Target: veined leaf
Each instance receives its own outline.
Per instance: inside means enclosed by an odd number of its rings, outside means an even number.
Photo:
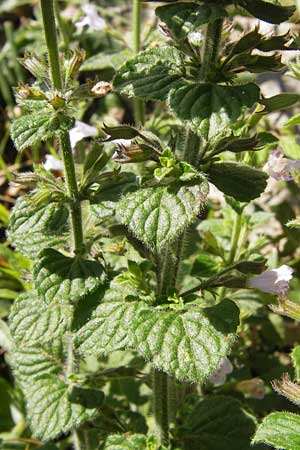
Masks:
[[[251,450],[251,439],[256,428],[256,421],[255,417],[246,412],[239,401],[233,398],[226,396],[215,396],[199,400],[193,405],[192,409],[188,409],[189,413],[185,414],[183,409],[183,415],[186,419],[178,431],[181,440],[186,443],[183,449],[198,448],[209,450]]]
[[[101,286],[104,282],[104,276],[103,267],[98,262],[84,259],[81,256],[69,257],[53,249],[44,249],[40,255],[38,260],[33,268],[33,279],[35,287],[40,297],[44,299],[46,303],[62,303],[75,302],[93,292]]]
[[[91,321],[79,330],[75,339],[75,344],[82,353],[108,353],[112,351],[131,347],[158,369],[171,374],[180,380],[188,380],[192,382],[201,382],[217,369],[223,357],[229,353],[239,321],[239,312],[237,306],[229,300],[224,300],[221,304],[213,308],[202,309],[196,308],[180,311],[175,311],[152,307],[148,307],[145,303],[139,302],[124,303],[120,302],[101,304],[97,309]]]
[[[127,435],[112,435],[108,436],[104,445],[103,450],[148,450],[152,449],[159,450],[167,450],[166,447],[160,446],[155,436],[148,436],[141,434],[137,434],[131,435],[125,434]]]
[[[300,415],[287,412],[274,412],[265,417],[262,423],[258,428],[253,440],[254,443],[263,442],[272,446],[277,449],[290,450],[300,450],[300,437],[299,433],[300,427]]]
[[[210,180],[219,189],[227,195],[232,196],[238,200],[244,202],[248,202],[260,196],[265,189],[267,184],[268,176],[266,173],[247,165],[233,162],[218,162],[211,165],[208,172]]]
[[[189,2],[184,3],[179,3],[158,7],[155,12],[159,19],[167,25],[176,39],[183,39],[191,32],[197,29],[202,25],[226,16],[226,12],[221,6],[204,4],[198,5],[200,4]]]
[[[106,354],[112,351],[132,347],[132,337],[130,331],[130,325],[138,312],[141,308],[145,308],[145,304],[141,302],[104,302],[97,307],[90,321],[85,324],[78,332],[75,338],[75,344],[81,353],[100,354]]]
[[[14,120],[11,129],[11,136],[17,149],[19,150],[23,150],[30,146],[33,146],[42,142],[44,142],[58,134],[61,131],[68,131],[74,124],[74,120],[60,113],[53,115],[50,113],[40,114],[42,113],[36,113],[34,114],[26,115]]]
[[[175,186],[154,187],[141,189],[133,193],[128,194],[122,197],[117,208],[117,213],[122,223],[128,226],[131,232],[139,239],[154,250],[158,250],[164,247],[178,237],[180,233],[195,220],[203,207],[208,193],[208,186],[205,180],[201,185],[174,187]]]
[[[115,89],[131,97],[135,96],[147,99],[165,100],[170,90],[177,85],[184,72],[184,66],[181,53],[175,48],[168,46],[164,46],[159,48],[153,48],[140,53],[134,58],[128,61],[120,68],[115,77],[113,82]]]
[[[73,309],[71,305],[56,304],[49,306],[42,300],[38,298],[34,291],[22,294],[14,301],[10,314],[10,329],[15,341],[23,345],[35,345],[39,343],[46,343],[64,335],[65,332],[70,328],[73,315]]]
[[[229,86],[206,83],[192,83],[184,82],[180,87],[176,87],[171,90],[168,101],[171,110],[182,120],[188,122],[197,133],[206,139],[209,139],[217,135],[236,121],[246,109],[251,107],[259,100],[260,90],[255,84],[251,83],[239,86]]]
[[[24,392],[27,405],[27,412],[31,429],[35,437],[46,441],[54,439],[60,434],[69,432],[72,428],[77,427],[93,417],[97,414],[97,410],[85,408],[82,405],[70,402],[68,396],[69,387],[63,380],[63,376],[64,354],[60,345],[53,345],[52,343],[51,347],[30,347],[14,352],[13,357],[13,365],[15,370],[15,374]]]
[[[36,205],[31,199],[31,193],[18,199],[10,217],[8,232],[8,237],[13,246],[22,254],[30,258],[35,257],[43,248],[50,247],[62,247],[68,238],[67,234],[68,228],[68,211],[64,204],[55,202],[45,205]]]

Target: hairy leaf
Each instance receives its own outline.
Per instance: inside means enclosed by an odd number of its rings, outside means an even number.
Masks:
[[[152,48],[140,53],[134,58],[128,61],[120,68],[115,77],[113,82],[115,89],[131,97],[134,96],[150,99],[165,100],[171,88],[177,85],[184,71],[184,67],[181,53],[175,48],[168,46],[164,46],[159,48]]]
[[[34,257],[43,249],[47,247],[62,247],[68,238],[67,234],[68,228],[68,211],[64,204],[53,202],[46,205],[36,205],[31,199],[31,193],[18,199],[10,217],[8,232],[8,237],[13,246],[22,254],[30,258]]]
[[[66,433],[73,428],[78,426],[96,415],[97,411],[94,409],[88,409],[79,404],[71,403],[68,397],[68,386],[64,380],[63,373],[64,355],[60,345],[53,345],[52,343],[51,347],[30,347],[16,351],[13,355],[13,364],[16,376],[24,392],[27,405],[27,413],[33,434],[37,438],[47,441],[55,438],[62,433]]]
[[[35,287],[40,297],[44,299],[48,304],[55,302],[60,303],[75,302],[93,292],[103,284],[104,280],[103,268],[98,262],[84,259],[81,256],[69,257],[53,249],[44,249],[40,255],[39,259],[33,267],[33,279]]]
[[[114,350],[132,348],[157,368],[173,375],[180,380],[188,380],[192,382],[201,382],[217,369],[222,359],[230,350],[239,319],[239,311],[235,304],[225,299],[219,307],[203,309],[192,309],[184,311],[174,311],[151,307],[141,302],[124,303],[120,302],[100,304],[91,320],[77,333],[75,344],[82,353],[109,353]]]
[[[200,4],[189,2],[184,3],[177,3],[173,5],[167,5],[159,7],[155,11],[160,20],[166,24],[176,39],[183,39],[191,32],[198,29],[200,26],[220,18],[225,17],[226,13],[224,9],[220,6],[214,5]]]
[[[219,189],[227,195],[232,196],[238,200],[243,202],[247,202],[259,197],[261,193],[265,190],[267,183],[268,175],[261,171],[246,165],[233,162],[219,162],[214,164],[210,167],[208,172],[210,181]]]
[[[114,53],[106,53],[102,52],[98,54],[92,56],[86,59],[80,68],[80,71],[96,71],[105,69],[110,67],[116,70],[127,60],[132,56],[132,52],[128,49],[122,51]]]
[[[15,301],[11,309],[10,316],[10,329],[14,337],[15,342],[25,345],[35,345],[39,343],[45,343],[63,335],[70,328],[73,314],[71,305],[55,304],[51,305],[51,308],[42,300],[37,297],[35,290],[21,294]]]
[[[188,450],[191,448],[202,448],[206,450],[251,450],[251,439],[256,428],[256,422],[255,417],[246,412],[239,401],[233,398],[226,396],[216,396],[212,397],[208,397],[203,400],[196,400],[196,403],[187,409],[188,413],[183,410],[184,423],[178,430],[181,440],[185,442],[184,449]],[[183,406],[187,408],[188,404]]]
[[[159,444],[155,436],[148,436],[141,434],[127,435],[129,434],[123,435],[119,435],[115,434],[117,435],[112,435],[108,436],[106,440],[104,445],[103,450],[148,450],[152,449],[159,450],[168,450]]]
[[[87,353],[106,354],[112,351],[127,348],[132,346],[132,337],[130,331],[130,324],[140,309],[145,308],[145,304],[141,302],[131,302],[133,303],[118,302],[104,303],[98,306],[90,321],[80,329],[75,338],[75,344],[81,353]]]
[[[170,186],[147,188],[126,195],[121,199],[117,208],[117,212],[122,223],[128,226],[131,232],[148,246],[154,250],[158,250],[164,247],[178,237],[180,233],[195,220],[203,207],[208,193],[208,184],[204,181],[200,186],[184,186],[178,187]]]
[[[40,113],[34,113],[36,114],[25,115],[15,120],[12,125],[11,130],[11,136],[17,149],[19,150],[23,150],[30,146],[33,146],[46,141],[54,136],[61,131],[66,131],[72,127],[74,123],[74,120],[60,113],[53,115],[49,113],[42,114]]]
[[[262,423],[258,428],[253,440],[254,443],[262,442],[271,445],[277,449],[290,450],[300,450],[300,437],[299,433],[300,425],[300,415],[287,412],[274,412],[265,417]]]
[[[188,122],[196,132],[206,139],[212,138],[236,121],[246,109],[251,107],[259,100],[260,90],[256,85],[251,83],[239,86],[229,86],[206,83],[191,83],[185,82],[179,87],[173,88],[169,95],[169,104],[170,108],[180,119]]]

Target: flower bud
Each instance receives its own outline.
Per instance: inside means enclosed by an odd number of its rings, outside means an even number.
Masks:
[[[282,380],[276,380],[272,382],[272,386],[275,391],[288,399],[293,403],[299,406],[300,406],[300,385],[291,381],[289,376],[286,372],[286,374],[284,374]]]
[[[111,83],[103,81],[99,81],[101,82],[97,82],[91,89],[91,93],[97,97],[101,97],[105,96],[112,90],[112,86]]]
[[[36,55],[33,53],[25,53],[25,57],[20,59],[21,64],[35,77],[39,79],[43,79],[48,78],[48,69],[46,63]]]
[[[67,62],[66,69],[66,73],[65,77],[67,81],[74,77],[85,59],[86,54],[84,50],[75,50],[71,59]]]
[[[287,299],[287,298],[281,297],[278,305],[269,305],[272,310],[272,311],[279,314],[290,318],[294,320],[300,321],[300,303],[293,302]]]

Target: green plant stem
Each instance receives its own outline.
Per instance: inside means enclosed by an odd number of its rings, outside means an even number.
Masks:
[[[75,254],[82,254],[84,251],[83,230],[82,225],[82,217],[80,200],[79,195],[76,178],[75,169],[70,141],[69,132],[65,132],[60,134],[60,147],[64,166],[65,178],[69,197],[71,201],[70,208],[71,222],[72,226],[73,244],[73,250]]]
[[[168,445],[169,441],[169,416],[168,407],[169,403],[168,396],[168,375],[162,372],[153,369],[153,391],[155,394],[153,400],[153,408],[155,420],[155,432],[162,445]]]
[[[82,254],[84,250],[81,207],[78,188],[76,178],[75,168],[70,140],[68,131],[60,134],[60,147],[64,166],[65,180],[70,201],[70,211],[72,228],[73,244],[73,250],[75,254]],[[58,89],[62,88],[57,37],[54,10],[54,4],[53,0],[41,0],[42,15],[43,19],[46,42],[48,49],[50,69],[53,89]]]
[[[141,47],[141,8],[142,4],[140,0],[133,0],[133,50],[136,54],[140,51]],[[139,98],[134,98],[134,111],[135,121],[136,125],[143,125],[145,121],[145,115],[144,104],[143,100]]]
[[[4,75],[1,66],[5,63],[1,63],[0,66],[0,93],[2,96],[7,106],[11,107],[15,104],[14,103],[13,97],[11,92],[10,87]]]
[[[227,261],[228,266],[230,266],[234,263],[237,253],[240,236],[241,232],[242,224],[242,214],[240,214],[236,213],[235,219],[234,221],[233,232],[231,241],[230,252]],[[225,296],[226,292],[226,287],[222,287],[220,291],[219,297],[219,301],[223,300]]]
[[[51,77],[52,83],[52,87],[59,90],[62,89],[62,80],[61,76],[59,54],[58,50],[57,31],[55,21],[54,4],[53,0],[41,0],[41,6],[43,21],[44,29],[49,60]]]
[[[207,25],[206,33],[205,42],[202,61],[202,76],[203,80],[207,80],[209,78],[210,74],[214,72],[215,65],[217,61],[220,44],[221,40],[223,25],[223,19],[217,19],[216,21],[212,22]]]

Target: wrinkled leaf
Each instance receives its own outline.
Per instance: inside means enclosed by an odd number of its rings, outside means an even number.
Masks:
[[[103,267],[98,262],[84,259],[80,256],[70,257],[66,256],[59,252],[53,249],[45,249],[40,255],[38,260],[33,267],[33,279],[35,287],[40,297],[44,299],[46,303],[63,303],[74,302],[92,293],[100,287],[104,281]]]
[[[274,412],[265,417],[262,423],[258,428],[253,440],[254,443],[262,442],[271,445],[277,449],[290,450],[300,450],[300,437],[299,433],[300,425],[300,415],[287,412]]]

